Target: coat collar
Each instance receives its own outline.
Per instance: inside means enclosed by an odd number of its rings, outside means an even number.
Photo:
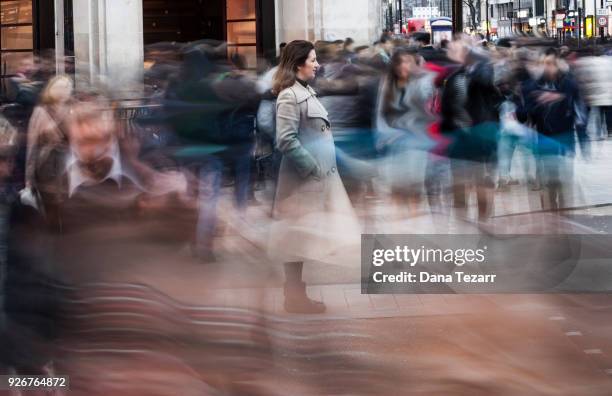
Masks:
[[[303,102],[312,96],[316,96],[316,92],[309,86],[305,87],[297,81],[296,81],[292,87],[291,88],[296,96],[296,100],[298,104]]]

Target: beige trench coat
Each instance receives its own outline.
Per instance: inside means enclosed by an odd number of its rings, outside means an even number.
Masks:
[[[277,147],[283,155],[280,168],[274,207],[274,222],[270,236],[269,252],[274,260],[282,262],[315,260],[343,265],[358,266],[359,262],[354,262],[354,253],[359,251],[361,229],[337,170],[335,147],[327,112],[317,98],[315,91],[296,82],[293,86],[282,91],[277,98],[276,129]],[[353,259],[348,259],[347,252],[352,253]]]

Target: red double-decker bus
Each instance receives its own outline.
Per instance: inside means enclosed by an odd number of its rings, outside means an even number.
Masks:
[[[408,18],[406,25],[406,32],[409,34],[413,32],[422,31],[426,30],[425,29],[426,23],[426,19],[418,18]]]

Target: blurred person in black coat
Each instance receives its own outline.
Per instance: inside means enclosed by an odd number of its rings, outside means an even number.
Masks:
[[[538,131],[537,153],[540,167],[543,191],[542,202],[544,208],[555,209],[566,207],[572,187],[573,167],[572,161],[576,148],[576,134],[583,150],[588,153],[588,141],[586,141],[586,107],[580,94],[576,80],[565,63],[560,58],[558,51],[554,48],[549,48],[542,55],[539,62],[544,72],[540,78],[523,81],[522,92],[525,103],[525,110]]]
[[[449,44],[448,55],[457,65],[446,79],[441,100],[441,131],[451,138],[452,142],[449,147],[449,155],[452,159],[451,163],[453,182],[454,207],[465,210],[467,206],[466,190],[469,184],[473,183],[477,186],[478,216],[480,220],[484,220],[492,213],[494,181],[493,181],[499,135],[499,113],[498,108],[502,98],[494,83],[493,67],[490,61],[472,49],[469,42],[464,38],[458,38]]]

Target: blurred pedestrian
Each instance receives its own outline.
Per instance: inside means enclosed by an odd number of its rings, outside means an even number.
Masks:
[[[407,206],[410,214],[414,215],[419,208],[424,191],[425,171],[428,160],[428,152],[434,145],[428,135],[428,126],[436,120],[431,111],[434,91],[434,74],[426,71],[421,67],[423,60],[414,49],[397,48],[393,54],[387,75],[382,81],[379,93],[375,122],[375,128],[377,135],[377,147],[387,153],[386,173],[391,185],[391,191],[395,202]]]
[[[501,96],[494,84],[494,77],[492,65],[488,60],[473,49],[465,38],[458,37],[449,44],[448,57],[457,64],[456,69],[447,77],[442,95],[441,108],[442,119],[441,128],[444,134],[452,139],[449,149],[453,182],[454,207],[462,212],[467,210],[467,192],[470,185],[475,184],[478,204],[478,218],[483,221],[492,214],[494,177],[499,130],[499,116],[498,109],[501,102]]]
[[[540,63],[543,72],[540,78],[525,82],[523,89],[523,95],[529,115],[533,121],[539,134],[537,152],[541,167],[541,172],[543,192],[542,203],[545,209],[557,209],[566,207],[570,198],[569,192],[572,187],[573,171],[573,157],[576,147],[575,131],[579,130],[586,131],[586,117],[583,112],[585,108],[575,80],[569,69],[560,58],[557,50],[549,47],[540,58]]]
[[[58,187],[67,149],[68,139],[65,127],[65,120],[68,115],[73,93],[73,83],[69,76],[61,75],[51,79],[41,93],[40,100],[30,119],[27,135],[27,148],[25,182],[25,189],[22,193],[23,196],[29,196],[31,200],[41,199],[40,208],[51,223],[57,221]]]
[[[11,215],[12,207],[18,200],[18,195],[10,181],[13,172],[14,162],[14,157],[17,151],[18,145],[18,134],[15,128],[0,114],[0,334],[5,330],[6,322],[4,301],[5,297],[5,287],[7,267],[8,234],[10,230],[9,224]]]

